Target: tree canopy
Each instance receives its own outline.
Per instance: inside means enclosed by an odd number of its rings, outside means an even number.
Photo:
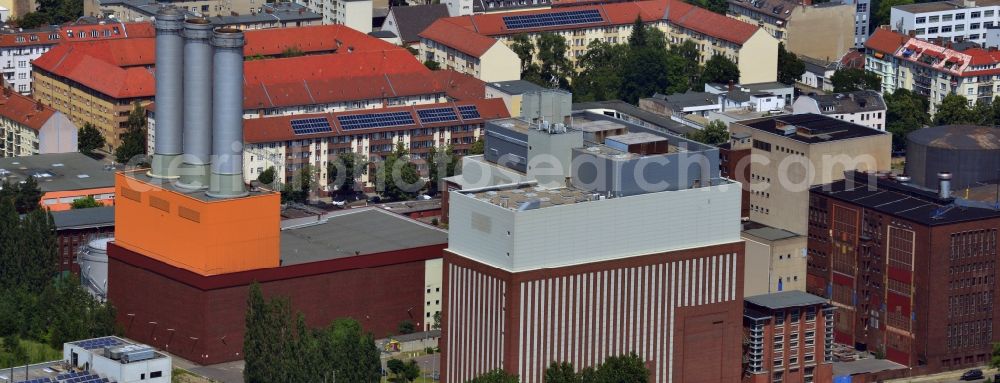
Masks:
[[[259,285],[255,283],[250,287],[247,305],[246,326],[243,349],[245,361],[244,381],[248,383],[293,382],[315,381],[319,376],[324,381],[338,381],[368,383],[380,382],[381,368],[378,351],[370,334],[364,334],[359,323],[351,319],[338,319],[326,328],[312,329],[307,326],[305,318],[301,313],[293,315],[289,301],[285,298],[265,299]]]
[[[105,140],[103,135],[94,125],[87,121],[78,131],[78,150],[82,153],[88,155],[92,155],[94,150],[103,148],[105,144]]]
[[[360,175],[364,173],[368,166],[368,162],[365,157],[354,152],[346,152],[338,155],[335,161],[329,162],[327,166],[328,184],[331,189],[336,189],[334,192],[339,195],[351,195],[359,191],[357,187],[357,180]]]
[[[121,163],[128,163],[132,162],[137,165],[145,164],[145,158],[147,147],[147,131],[145,110],[140,103],[135,103],[133,109],[130,113],[126,122],[126,131],[120,135],[121,142],[114,152],[116,162]]]
[[[518,383],[519,380],[517,375],[510,374],[500,369],[496,369],[473,379],[466,383]]]
[[[389,154],[379,167],[379,177],[378,181],[381,185],[379,192],[383,198],[395,201],[399,201],[412,199],[422,188],[420,181],[420,177],[416,165],[410,161],[408,150],[402,142],[398,142],[393,152]]]
[[[720,120],[713,120],[702,129],[695,132],[690,133],[685,136],[688,138],[703,143],[714,146],[728,142],[730,138],[730,134],[725,123]]]
[[[886,104],[886,130],[892,134],[893,149],[900,150],[905,148],[905,143],[906,135],[915,130],[922,128],[930,122],[930,117],[928,113],[928,103],[927,99],[905,89],[901,88],[892,93],[886,93],[883,97]]]
[[[88,196],[83,198],[79,198],[75,200],[71,203],[71,209],[79,209],[94,208],[104,206],[98,202],[92,196]]]
[[[794,84],[805,72],[805,65],[803,61],[797,57],[797,55],[791,52],[787,51],[783,43],[779,43],[778,58],[777,68],[778,72],[777,77],[778,81],[787,84]]]
[[[834,72],[830,79],[835,92],[839,93],[870,89],[881,90],[881,79],[877,74],[856,68],[844,68]]]
[[[974,115],[969,107],[969,101],[964,96],[953,94],[949,94],[941,101],[934,115],[933,121],[935,125],[968,124],[977,124],[978,116]]]
[[[64,23],[74,21],[83,15],[83,0],[37,0],[37,8],[34,12],[29,12],[19,19],[15,20],[18,27],[28,29],[32,29],[47,25]]]
[[[429,179],[428,194],[432,195],[437,194],[440,189],[443,178],[454,176],[460,160],[459,156],[455,154],[451,146],[449,145],[440,150],[436,147],[431,147],[428,154],[428,158],[427,162]]]
[[[705,64],[704,68],[701,75],[701,80],[705,83],[719,83],[726,84],[730,82],[738,83],[740,76],[740,72],[738,67],[735,63],[724,56],[716,54],[711,57]]]
[[[257,176],[257,181],[264,185],[272,186],[275,180],[275,176],[276,172],[274,166],[270,166]]]

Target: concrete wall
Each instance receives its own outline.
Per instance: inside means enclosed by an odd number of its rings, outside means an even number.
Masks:
[[[815,58],[830,61],[837,60],[846,52],[854,47],[855,31],[855,7],[852,3],[844,5],[801,7],[794,7],[787,26],[787,40],[786,47],[790,52]]]
[[[740,77],[739,82],[742,84],[748,84],[768,82],[774,82],[777,78],[777,62],[778,40],[771,36],[764,29],[759,29],[750,39],[746,41],[738,51],[737,64],[740,70]]]
[[[699,180],[702,185],[719,177],[719,164],[718,149],[711,149],[703,152],[687,153],[673,153],[664,155],[646,156],[628,160],[621,160],[595,154],[584,149],[575,149],[573,153],[573,185],[579,188],[603,194],[609,193],[614,196],[629,196],[654,191],[677,190],[692,187],[694,180]]]
[[[38,133],[39,154],[54,153],[66,153],[78,151],[78,127],[63,114],[57,110],[42,127]]]
[[[510,48],[503,44],[496,43],[479,58],[480,67],[480,74],[479,79],[488,82],[492,82],[516,80],[520,80],[520,75],[521,59]]]

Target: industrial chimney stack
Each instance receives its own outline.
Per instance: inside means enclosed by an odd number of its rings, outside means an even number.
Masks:
[[[211,41],[214,47],[213,102],[212,127],[213,125],[211,173],[209,189],[206,194],[212,197],[221,198],[239,197],[247,195],[242,173],[243,163],[242,159],[243,145],[243,57],[244,33],[238,29],[222,27],[215,30]]]
[[[189,189],[201,189],[208,188],[212,150],[213,125],[213,91],[212,87],[213,69],[213,48],[212,44],[213,26],[209,20],[202,18],[187,19],[184,25],[183,112],[183,163],[178,186]]]
[[[153,158],[149,175],[156,178],[174,179],[178,177],[178,168],[180,156],[182,152],[182,118],[183,112],[182,99],[183,37],[181,36],[184,16],[179,10],[173,7],[166,7],[157,12],[155,21],[156,37],[155,47],[156,51],[155,65],[156,89],[155,99],[157,119]]]
[[[952,174],[949,172],[942,172],[938,173],[939,183],[939,197],[945,199],[949,198],[951,193],[950,190],[950,182],[952,178]]]

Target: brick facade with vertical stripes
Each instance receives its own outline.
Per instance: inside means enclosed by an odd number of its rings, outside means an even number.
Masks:
[[[498,367],[518,375],[524,383],[541,382],[546,367],[553,362],[571,361],[577,369],[600,364],[607,357],[636,352],[646,363],[652,382],[734,382],[740,379],[740,364],[742,331],[744,246],[742,241],[685,250],[556,268],[513,273],[491,267],[446,251],[444,266],[444,297],[442,382],[464,382]]]

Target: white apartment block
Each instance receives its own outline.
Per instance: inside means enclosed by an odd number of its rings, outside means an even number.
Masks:
[[[905,34],[913,33],[915,37],[925,40],[941,38],[947,41],[971,41],[981,44],[985,42],[986,36],[986,29],[998,24],[1000,20],[1000,1],[952,0],[912,4],[892,7],[889,27],[893,30]]]
[[[821,95],[802,95],[792,104],[793,114],[805,114],[809,113],[822,114],[845,121],[884,131],[886,127],[886,106],[881,92],[873,90],[860,91]]]
[[[373,29],[373,4],[372,0],[310,0],[302,3],[313,11],[322,15],[322,24],[341,24],[364,33],[370,33]]]

